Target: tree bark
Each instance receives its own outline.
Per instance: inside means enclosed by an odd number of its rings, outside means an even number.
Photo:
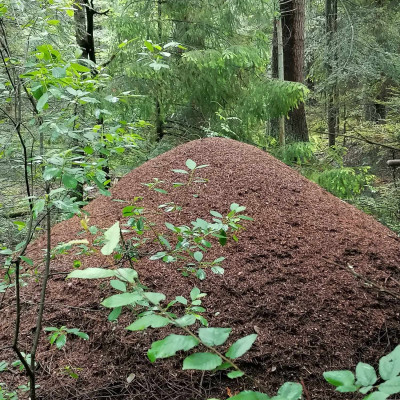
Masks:
[[[326,0],[325,7],[326,30],[327,44],[326,48],[327,50],[327,61],[326,66],[328,83],[327,96],[327,120],[328,124],[329,146],[331,147],[336,144],[336,137],[339,132],[339,94],[335,69],[336,69],[338,60],[337,51],[335,42],[337,31],[337,21],[338,13],[337,0]]]
[[[280,17],[276,22],[277,37],[278,47],[278,76],[279,80],[284,80],[284,59],[283,40],[282,25],[282,21]],[[280,146],[285,146],[286,142],[285,131],[285,117],[281,115],[279,122],[279,142]]]
[[[94,16],[96,13],[93,4],[93,0],[79,0],[76,5],[74,10],[75,30],[76,41],[82,51],[82,58],[90,60],[95,63],[96,62],[94,40]]]
[[[283,30],[284,58],[284,72],[285,80],[288,81],[304,83],[304,50],[305,28],[305,0],[280,0],[280,8]],[[297,108],[289,112],[289,119],[286,120],[286,134],[296,141],[308,141],[309,137],[304,103],[301,103]]]

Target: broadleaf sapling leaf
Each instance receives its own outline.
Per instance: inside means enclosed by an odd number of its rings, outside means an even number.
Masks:
[[[198,332],[199,333],[199,337],[206,345],[211,346],[218,346],[224,344],[228,338],[230,334],[231,330],[231,328],[200,328]]]
[[[167,358],[175,355],[179,351],[187,351],[197,346],[199,342],[195,337],[189,336],[172,334],[161,340],[152,343],[152,345],[147,354],[150,361],[153,362],[157,359],[163,358]]]
[[[225,355],[229,358],[234,359],[240,357],[248,351],[251,347],[257,338],[257,334],[252,334],[237,340],[236,342],[232,344]]]
[[[205,370],[209,371],[214,369],[223,363],[222,359],[217,354],[209,353],[194,353],[184,359],[183,364],[183,370]]]
[[[101,252],[104,255],[110,255],[118,245],[120,238],[120,230],[119,221],[118,221],[104,233],[105,240],[106,242],[104,246],[102,247]]]

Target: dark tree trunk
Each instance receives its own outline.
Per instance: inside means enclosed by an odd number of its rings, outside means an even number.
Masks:
[[[76,41],[82,51],[82,58],[90,60],[95,63],[96,62],[94,40],[94,16],[96,13],[93,7],[93,0],[80,0],[76,5],[74,10],[75,30]]]
[[[305,0],[280,0],[280,9],[282,21],[283,31],[284,59],[284,76],[286,81],[299,82],[304,83],[304,45],[305,23]],[[304,103],[301,103],[297,108],[289,112],[289,118],[286,122],[286,130],[287,136],[298,141],[307,141],[309,140],[305,109]]]
[[[76,41],[78,45],[82,51],[82,58],[87,59],[89,54],[88,50],[87,41],[87,36],[86,13],[86,9],[85,0],[80,0],[75,6],[74,13],[75,29],[75,33]]]
[[[336,75],[336,71],[338,59],[335,43],[337,30],[337,19],[338,15],[337,0],[326,0],[325,7],[327,45],[327,58],[328,60],[326,64],[327,76],[329,84],[327,91],[327,120],[328,124],[329,146],[334,146],[336,143],[336,139],[339,129],[339,94]]]

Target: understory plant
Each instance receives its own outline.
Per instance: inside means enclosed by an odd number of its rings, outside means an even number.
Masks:
[[[355,375],[352,371],[346,370],[331,371],[323,373],[326,381],[335,386],[337,391],[344,393],[355,392],[365,395],[362,400],[386,400],[392,395],[400,393],[400,344],[390,353],[382,357],[379,361],[379,378],[373,366],[361,362],[356,365]]]

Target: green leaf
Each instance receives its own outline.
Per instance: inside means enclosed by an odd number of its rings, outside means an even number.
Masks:
[[[270,400],[270,397],[266,394],[258,392],[252,391],[245,391],[241,392],[237,395],[230,398],[229,400]]]
[[[210,214],[218,218],[223,218],[223,216],[218,212],[214,211],[210,211]]]
[[[187,305],[188,303],[187,299],[182,296],[177,296],[176,299],[176,301],[182,304]]]
[[[355,383],[355,379],[354,375],[351,371],[345,370],[338,370],[336,371],[332,371],[324,372],[324,374],[323,375],[326,381],[336,387],[343,386],[347,387],[351,387]]]
[[[212,272],[215,274],[219,275],[223,275],[225,270],[224,269],[224,268],[217,266],[215,266],[211,268]]]
[[[195,287],[191,290],[190,295],[192,301],[193,301],[197,299],[200,294],[201,293],[199,288]]]
[[[197,252],[194,252],[193,256],[194,258],[197,262],[201,262],[203,258],[203,253],[199,251],[195,251]]]
[[[244,372],[240,371],[232,371],[227,374],[227,376],[231,379],[233,379],[238,378],[244,375]]]
[[[66,76],[66,70],[64,68],[58,67],[54,67],[52,70],[52,74],[54,78],[65,78]]]
[[[152,303],[152,304],[157,305],[162,301],[163,301],[167,298],[166,297],[165,295],[161,293],[151,292],[145,292],[144,295],[144,297]]]
[[[104,255],[110,255],[118,245],[120,238],[120,229],[119,222],[116,222],[113,226],[108,229],[104,234],[106,244],[102,247],[101,252]]]
[[[131,268],[120,268],[116,270],[115,271],[115,276],[121,280],[131,283],[133,283],[136,281],[134,280],[138,278],[138,272]]]
[[[169,229],[173,231],[175,231],[175,226],[173,224],[166,222],[165,221],[165,226]]]
[[[84,96],[86,97],[82,97],[78,100],[80,100],[86,103],[90,103],[94,104],[99,103],[101,102],[96,99],[92,97]]]
[[[196,321],[196,319],[195,315],[190,314],[186,314],[186,315],[182,317],[177,319],[174,321],[177,326],[182,327],[193,325]]]
[[[400,377],[398,376],[397,376],[379,385],[379,391],[390,395],[398,393],[400,393]]]
[[[365,397],[364,398],[363,400],[386,400],[390,395],[385,393],[379,392],[374,392]]]
[[[78,182],[75,178],[74,176],[67,174],[63,174],[62,178],[62,182],[65,187],[69,189],[75,189],[77,186]]]
[[[76,336],[85,340],[89,340],[89,335],[85,333],[78,330],[77,332],[73,332]]]
[[[43,173],[43,179],[46,181],[48,181],[52,179],[61,175],[61,171],[59,168],[53,167],[46,167]]]
[[[161,235],[159,235],[159,239],[162,244],[169,250],[173,249],[172,248],[171,245],[167,239],[165,237]]]
[[[369,386],[374,385],[378,378],[374,369],[371,365],[364,363],[360,362],[356,367],[356,373],[357,385],[365,386]]]
[[[119,98],[111,95],[109,95],[105,97],[105,100],[112,103],[117,103],[119,100]]]
[[[188,170],[176,169],[171,170],[176,173],[183,174],[187,174],[190,172],[186,171]]]
[[[154,48],[152,43],[146,40],[145,39],[144,44],[146,47],[150,52],[154,52]]]
[[[201,280],[205,280],[206,278],[206,273],[203,269],[199,268],[196,272],[196,274],[197,278]]]
[[[122,309],[122,307],[117,307],[113,309],[108,316],[108,320],[110,321],[114,321],[117,320],[121,313]]]
[[[55,342],[57,348],[60,349],[66,344],[66,342],[67,338],[65,334],[60,334]]]
[[[112,280],[111,279],[110,284],[113,288],[122,292],[126,292],[126,284],[123,282],[119,280]]]
[[[47,104],[49,97],[49,96],[48,92],[45,92],[40,98],[37,103],[36,108],[38,112],[42,111],[46,104]]]
[[[165,190],[160,188],[154,188],[154,191],[156,191],[163,194],[167,194],[169,193]]]
[[[359,390],[360,393],[365,394],[371,390],[372,388],[373,390],[373,386],[364,386],[366,387],[361,387]]]
[[[163,327],[168,325],[171,322],[166,318],[156,314],[150,314],[152,315],[147,315],[140,318],[127,327],[126,328],[127,330],[136,331],[147,329],[148,327],[157,328]]]
[[[222,364],[222,359],[218,355],[211,353],[195,353],[185,358],[183,362],[183,370],[208,370],[206,371],[212,370]]]
[[[113,308],[134,304],[138,301],[142,300],[142,298],[139,294],[135,293],[124,293],[120,294],[117,294],[109,297],[104,300],[101,304],[106,307],[109,308]]]
[[[392,352],[385,356],[380,359],[379,364],[379,373],[383,380],[388,380],[397,376],[400,372],[400,345],[398,345]]]
[[[46,204],[44,199],[39,199],[35,202],[34,206],[33,211],[35,217],[44,210],[45,204]]]
[[[302,385],[298,383],[290,382],[285,382],[280,388],[277,393],[277,394],[286,400],[296,400],[301,399],[302,393]]]
[[[194,170],[195,169],[197,165],[196,162],[192,161],[194,160],[188,159],[186,161],[186,165],[190,170]]]
[[[223,246],[225,246],[227,242],[227,235],[225,231],[226,230],[221,229],[219,233],[219,243]]]
[[[89,72],[91,71],[90,68],[87,67],[83,65],[76,63],[71,63],[71,67],[76,71],[81,72]]]
[[[20,256],[21,260],[22,260],[29,265],[32,266],[34,265],[34,261],[31,259],[25,256]]]
[[[171,334],[164,339],[152,343],[152,345],[147,354],[150,361],[153,362],[157,359],[163,358],[167,358],[175,355],[179,351],[187,351],[195,347],[199,344],[199,341],[195,338],[191,336],[179,335]]]
[[[251,347],[257,338],[257,334],[252,334],[247,336],[246,336],[238,340],[233,344],[232,344],[225,355],[229,358],[234,359],[239,357],[246,353]]]
[[[83,270],[76,270],[71,272],[67,277],[67,279],[73,278],[88,279],[101,279],[105,278],[114,277],[115,276],[115,272],[114,270],[99,268],[87,268]]]
[[[232,329],[230,328],[200,328],[198,332],[199,333],[199,337],[206,345],[211,346],[218,346],[223,344],[228,338]]]

